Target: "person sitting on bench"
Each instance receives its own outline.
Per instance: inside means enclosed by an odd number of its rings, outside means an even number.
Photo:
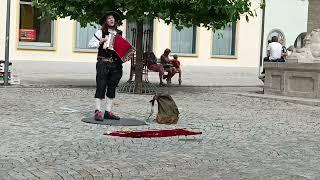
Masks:
[[[180,61],[178,60],[178,56],[177,55],[173,55],[173,58],[175,59],[171,60],[171,64],[174,66],[176,74],[177,73],[179,73],[179,83],[181,86],[182,80],[181,79],[181,75],[182,71],[181,73]]]
[[[164,70],[168,72],[168,75],[165,75],[163,78],[167,80],[167,84],[171,84],[171,79],[175,74],[175,69],[171,63],[170,64],[171,60],[169,59],[169,55],[171,52],[171,50],[167,48],[161,56],[160,58],[162,66],[164,67]]]
[[[282,57],[288,52],[284,52],[283,47],[284,46],[279,43],[279,38],[277,36],[273,36],[270,43],[268,44],[267,49],[267,57],[264,58],[264,62],[285,62],[285,59]],[[259,79],[264,79],[261,81],[264,81],[265,75],[264,77],[265,71],[265,69],[264,68],[261,74],[261,78],[260,76]]]
[[[284,62],[284,59],[282,59],[283,51],[283,47],[279,42],[279,40],[277,36],[273,36],[270,44],[268,44],[267,51],[267,57],[265,58],[264,59],[265,62]]]
[[[164,84],[162,80],[162,79],[164,75],[164,69],[162,65],[157,63],[157,59],[155,55],[152,51],[148,51],[143,54],[143,58],[145,61],[148,69],[155,72],[159,72],[160,86],[164,86]]]

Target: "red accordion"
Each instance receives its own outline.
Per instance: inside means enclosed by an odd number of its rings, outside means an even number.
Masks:
[[[113,48],[114,50],[124,63],[128,61],[130,61],[131,56],[134,55],[135,51],[135,48],[126,40],[121,36],[120,35],[116,35],[114,38],[113,44]]]

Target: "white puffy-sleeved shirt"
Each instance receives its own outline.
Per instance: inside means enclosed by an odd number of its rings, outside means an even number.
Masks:
[[[100,44],[100,40],[102,39],[102,30],[98,30],[94,35],[89,42],[88,46],[92,48],[99,48]],[[109,33],[115,34],[118,33],[114,30],[109,30]],[[107,43],[109,43],[108,40]],[[107,35],[106,38],[108,37]]]

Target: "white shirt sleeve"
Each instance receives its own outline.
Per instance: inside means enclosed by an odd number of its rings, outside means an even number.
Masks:
[[[102,37],[102,30],[98,30],[94,35],[89,42],[88,46],[92,48],[98,48],[100,45],[100,40]]]

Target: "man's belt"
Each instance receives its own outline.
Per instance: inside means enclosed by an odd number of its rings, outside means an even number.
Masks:
[[[130,61],[136,50],[135,49],[130,43],[121,36],[119,35],[115,35],[111,40],[105,43],[103,49],[108,49],[114,51],[122,62],[124,63]],[[110,58],[106,58],[104,57],[98,56],[98,60],[110,62],[114,62],[114,59]],[[110,36],[109,37],[110,39]]]
[[[112,62],[110,63],[114,62],[114,59],[112,57],[108,58],[102,57],[103,56],[98,56],[97,59],[99,61],[108,62]]]

